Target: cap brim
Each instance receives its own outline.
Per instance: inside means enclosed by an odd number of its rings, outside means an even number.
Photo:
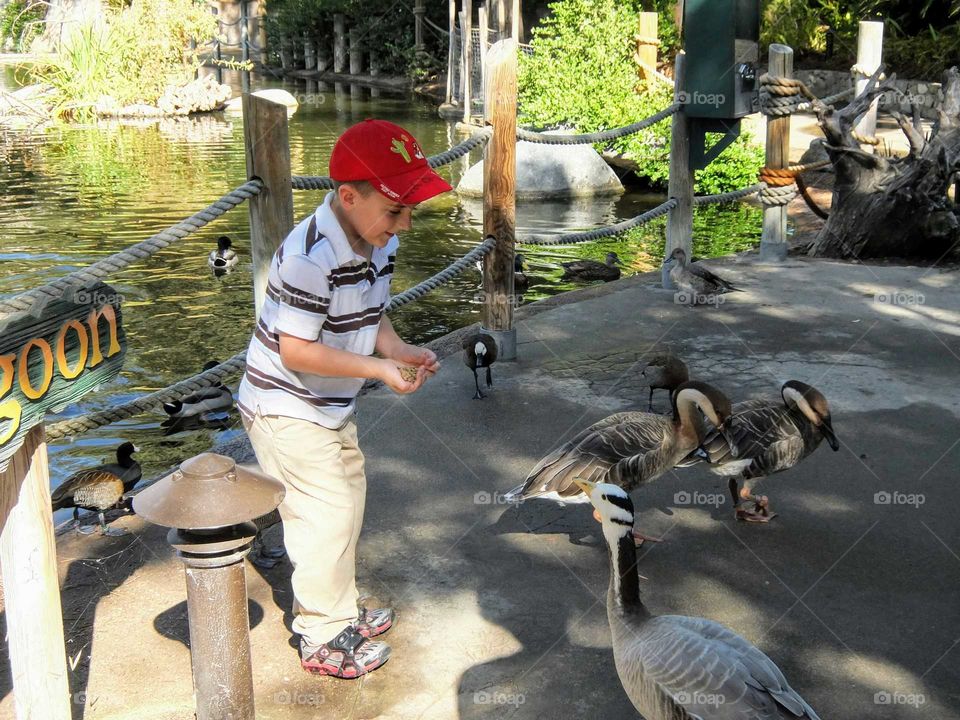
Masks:
[[[382,194],[392,200],[408,205],[415,205],[454,188],[432,169],[417,168],[416,170],[387,178],[382,178],[381,183],[394,192],[396,196],[384,191],[375,180],[371,183]]]

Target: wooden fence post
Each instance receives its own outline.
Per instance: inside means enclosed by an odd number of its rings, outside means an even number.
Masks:
[[[489,46],[488,39],[488,21],[487,2],[484,0],[480,3],[478,12],[479,30],[479,45],[480,59],[481,79],[482,85],[481,90],[481,94],[485,103],[486,93],[486,58]],[[484,116],[486,112],[484,108]]]
[[[691,258],[694,172],[690,163],[690,123],[683,104],[685,97],[686,54],[682,51],[677,54],[675,64],[675,83],[674,102],[681,102],[681,106],[672,118],[668,195],[677,201],[677,205],[669,211],[667,225],[665,255],[665,261],[675,249],[682,247]],[[668,269],[665,265],[662,270],[662,287],[669,289],[676,289],[669,277]]]
[[[311,71],[315,69],[316,65],[315,43],[310,33],[305,31],[303,38],[304,47],[305,69]]]
[[[343,73],[346,65],[346,44],[344,26],[345,20],[343,14],[339,13],[334,15],[334,73]]]
[[[263,191],[249,200],[250,232],[254,279],[254,295],[257,318],[263,304],[270,264],[276,250],[294,226],[293,204],[287,110],[284,106],[246,93],[242,100],[247,174],[248,179],[259,178],[264,184]]]
[[[472,0],[465,0],[463,9],[461,13],[462,43],[462,63],[461,74],[463,89],[463,123],[470,125],[472,118],[472,64],[473,60],[472,45]]]
[[[448,10],[449,8],[448,29],[449,34],[448,55],[447,84],[446,89],[446,105],[451,105],[453,101],[453,79],[455,71],[455,63],[456,61],[454,49],[455,45],[456,21],[456,0],[449,0]]]
[[[637,45],[635,60],[638,66],[638,73],[641,80],[652,82],[655,78],[659,43],[658,36],[658,14],[654,12],[641,12],[639,15],[638,32],[635,38]]]
[[[512,4],[511,21],[511,36],[518,44],[521,40],[522,28],[521,5],[520,0],[513,0]]]
[[[415,23],[415,52],[421,52],[425,50],[425,46],[423,37],[424,15],[426,11],[424,4],[424,0],[416,0],[414,9]]]
[[[516,359],[516,331],[513,325],[514,298],[514,274],[516,157],[517,43],[511,39],[496,42],[489,51],[487,66],[489,76],[485,84],[487,91],[484,99],[485,121],[493,127],[493,134],[485,150],[483,187],[484,195],[484,236],[492,235],[498,240],[495,249],[485,257],[483,264],[483,281],[484,301],[482,326],[497,340],[499,359]]]
[[[5,608],[16,717],[21,719],[70,720],[71,711],[52,513],[44,424],[39,423],[28,431],[21,446],[9,460],[9,466],[0,473],[0,485],[3,525],[0,546]]]
[[[859,26],[857,62],[854,68],[854,77],[857,96],[861,93],[866,86],[869,78],[882,63],[882,53],[884,25],[882,21],[860,21]],[[866,139],[874,137],[876,130],[877,107],[880,99],[875,97],[869,108],[855,128],[855,132]],[[868,143],[862,148],[868,152],[874,152],[874,145]]]
[[[787,258],[787,205],[765,205],[760,250],[761,261],[781,262]],[[767,116],[766,125],[766,149],[765,162],[767,168],[776,169],[786,168],[789,164],[791,115]],[[773,77],[791,78],[793,70],[793,50],[788,46],[780,44],[771,44],[769,50],[768,73]]]
[[[357,75],[361,74],[363,65],[362,60],[362,53],[360,33],[359,28],[354,27],[349,30],[349,70],[351,75]]]

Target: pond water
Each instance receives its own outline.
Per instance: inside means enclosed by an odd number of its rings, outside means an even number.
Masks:
[[[137,124],[109,122],[31,130],[0,129],[0,296],[11,296],[119,251],[190,215],[246,180],[242,118],[220,113],[195,118],[152,120]],[[107,279],[124,298],[123,309],[129,348],[121,377],[47,422],[87,413],[127,401],[198,372],[207,360],[224,360],[247,347],[253,316],[247,206],[243,206],[155,256]],[[294,84],[253,77],[252,88],[284,87],[306,100],[289,120],[293,174],[324,175],[335,138],[349,125],[370,116],[386,118],[410,129],[429,155],[441,152],[462,139],[429,102],[415,96],[341,85]],[[243,431],[235,412],[219,426],[165,436],[159,415],[139,416],[49,447],[51,480],[54,487],[74,471],[113,459],[114,448],[126,438],[141,447],[139,457],[146,478]],[[482,212],[478,202],[461,201],[452,193],[417,210],[412,231],[404,234],[393,292],[408,288],[457,259],[482,239]],[[560,261],[580,257],[603,258],[608,250],[617,250],[630,272],[651,269],[662,257],[664,220],[659,218],[628,243],[616,240],[561,247],[523,249],[532,283],[526,303],[576,287],[560,280]],[[479,319],[479,274],[471,269],[447,285],[391,316],[402,337],[413,342],[424,342]],[[518,234],[573,231],[606,225],[633,216],[663,201],[663,197],[630,192],[612,201],[521,203],[517,211]],[[759,241],[761,211],[746,205],[700,208],[695,218],[695,252],[706,258],[752,247]],[[220,234],[229,235],[245,261],[233,272],[217,279],[208,270],[206,257]],[[295,217],[302,218],[322,200],[323,192],[295,192]],[[477,150],[440,170],[454,185],[481,153]],[[11,65],[0,65],[0,89],[16,88],[24,74]],[[240,78],[226,77],[238,95]]]

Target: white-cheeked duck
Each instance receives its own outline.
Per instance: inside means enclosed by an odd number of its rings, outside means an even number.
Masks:
[[[75,473],[53,490],[51,497],[52,511],[73,507],[73,518],[79,533],[88,534],[95,530],[95,526],[79,526],[79,510],[83,509],[97,512],[101,531],[103,535],[117,536],[126,534],[125,530],[107,527],[104,515],[105,511],[120,507],[123,503],[124,495],[134,488],[142,476],[140,464],[131,456],[140,449],[130,442],[124,442],[116,449],[116,463],[105,464]]]

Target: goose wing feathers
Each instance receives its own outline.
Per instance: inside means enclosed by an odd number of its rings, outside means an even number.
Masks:
[[[709,286],[726,291],[732,291],[739,290],[734,285],[717,275],[707,268],[697,263],[692,263],[686,267],[692,275],[701,280]]]
[[[672,425],[672,421],[665,417],[643,412],[625,412],[612,415],[592,425],[541,460],[529,474],[525,482],[507,494],[507,498],[516,499],[556,492],[563,498],[582,492],[572,481],[577,477],[599,482],[610,468],[623,460],[647,453],[661,446]]]
[[[694,717],[716,720],[771,720],[798,719],[819,720],[818,715],[791,687],[777,665],[762,652],[739,635],[712,620],[680,616],[660,616],[650,620],[637,631],[624,633],[625,654],[617,658],[618,671],[626,670],[630,677],[621,676],[625,687],[656,687],[670,696]],[[648,702],[656,699],[645,693]]]

